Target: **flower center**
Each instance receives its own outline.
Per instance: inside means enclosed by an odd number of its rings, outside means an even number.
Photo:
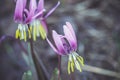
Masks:
[[[66,38],[63,37],[62,40],[63,44],[66,54],[70,54],[72,51],[73,53],[73,51],[69,43]]]
[[[84,66],[84,62],[83,58],[76,53],[77,52],[71,52],[73,53],[69,54],[68,67],[68,74],[71,74],[69,73],[74,72],[74,68],[75,68],[81,72],[82,71],[81,66]]]

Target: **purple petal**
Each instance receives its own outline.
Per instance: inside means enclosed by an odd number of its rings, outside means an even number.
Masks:
[[[53,13],[53,10],[54,12],[56,8],[60,5],[60,1],[58,1],[57,5],[54,7],[46,14],[44,18],[46,18]]]
[[[57,50],[49,40],[47,37],[46,39],[48,43],[55,52],[58,53],[58,51]]]
[[[65,53],[65,50],[61,39],[60,35],[57,34],[56,31],[53,30],[52,34],[53,38],[54,41],[57,48],[59,52],[60,55],[61,53],[61,55]]]
[[[36,8],[37,8],[36,1],[37,0],[30,0],[29,10],[35,12]]]
[[[72,29],[73,30],[72,26],[70,29],[69,26],[65,25],[63,27],[65,36],[69,43],[72,49],[76,50],[77,48],[77,42],[75,36],[73,36],[73,33],[75,33],[70,30]]]
[[[36,0],[30,0],[29,11],[29,15],[28,13],[27,17],[25,21],[25,23],[29,23],[32,19],[35,13],[36,7],[37,9]]]
[[[76,39],[75,33],[73,29],[71,24],[69,23],[71,22],[66,22],[66,26],[68,27],[72,34],[75,39]]]
[[[14,16],[14,20],[18,22],[22,22],[23,20],[23,12],[26,5],[26,0],[17,0],[16,5]]]
[[[33,13],[31,11],[27,16],[27,17],[24,22],[25,23],[27,24],[31,22],[32,21]]]
[[[39,0],[38,6],[37,9],[38,12],[44,9],[44,0]]]
[[[24,9],[24,11],[25,15],[29,15],[29,13],[28,9]]]
[[[23,0],[23,6],[25,9],[27,1],[27,0]]]
[[[38,18],[42,16],[44,11],[46,10],[44,9],[40,11],[32,17],[34,18],[32,19]]]

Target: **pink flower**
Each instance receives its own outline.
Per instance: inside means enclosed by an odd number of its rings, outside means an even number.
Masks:
[[[31,21],[35,19],[39,19],[42,20],[46,18],[54,11],[55,11],[55,10],[60,4],[59,0],[56,6],[55,4],[55,8],[54,6],[45,16],[44,13],[45,10],[44,5],[44,0],[39,0],[38,5],[36,1],[37,0],[30,0],[29,7],[27,10],[26,5],[27,0],[16,0],[16,4],[14,16],[14,20],[17,22],[24,23],[26,24],[31,22]]]
[[[38,5],[36,1],[37,0],[30,0],[29,7],[30,8],[26,8],[26,4],[27,0],[16,0],[16,6],[14,16],[14,20],[19,23],[18,28],[16,31],[16,38],[20,38],[21,40],[24,39],[26,41],[28,37],[27,36],[27,32],[30,39],[31,37],[35,42],[36,38],[37,37],[41,36],[43,40],[44,39],[45,39],[47,35],[48,29],[47,31],[46,19],[60,4],[59,0],[56,6],[55,4],[55,8],[54,6],[45,16],[44,14],[45,10],[44,5],[44,0],[39,0]],[[28,25],[29,23],[29,27]]]
[[[84,65],[84,63],[83,58],[76,53],[77,47],[77,42],[74,30],[73,31],[72,25],[68,22],[65,23],[67,24],[63,26],[64,34],[65,35],[61,35],[57,33],[57,32],[53,30],[52,33],[53,39],[55,43],[55,48],[53,45],[49,40],[48,38],[47,40],[49,44],[58,55],[68,55],[69,56],[68,65],[68,72],[70,75],[71,71],[74,72],[74,68],[75,66],[77,70],[78,69],[81,73],[81,69],[80,65]]]

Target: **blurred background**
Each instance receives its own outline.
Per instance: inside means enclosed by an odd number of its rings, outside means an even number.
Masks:
[[[75,73],[71,75],[73,76],[73,80],[119,80],[120,78],[120,73],[119,75],[120,69],[120,39],[119,34],[120,36],[120,15],[119,17],[120,11],[120,0],[60,0],[61,4],[60,5],[55,11],[54,13],[47,18],[47,22],[49,30],[50,35],[49,38],[51,38],[51,30],[55,29],[59,33],[63,33],[62,27],[65,23],[67,21],[71,22],[74,28],[77,37],[78,43],[78,48],[77,52],[83,57],[84,57],[85,63],[86,66],[83,68],[83,72],[81,73],[75,69]],[[29,70],[29,68],[26,62],[25,58],[23,58],[23,54],[26,54],[24,49],[27,49],[27,44],[23,41],[20,42],[10,38],[7,38],[0,42],[0,80],[21,80],[22,76],[25,71]],[[34,51],[37,53],[40,66],[41,70],[41,76],[43,76],[46,78],[41,78],[41,80],[57,80],[56,77],[56,73],[57,75],[55,68],[57,68],[58,62],[57,56],[47,43],[48,42],[41,40],[39,37],[35,43],[34,41]],[[15,32],[17,28],[17,23],[14,22],[13,18],[14,14],[15,4],[14,0],[1,0],[0,5],[0,37],[4,36],[5,35],[14,36]],[[70,80],[70,76],[67,73],[67,61],[68,57],[63,55],[61,63],[62,69],[61,76],[61,80]],[[49,11],[57,2],[57,0],[45,0],[45,5],[46,11]]]

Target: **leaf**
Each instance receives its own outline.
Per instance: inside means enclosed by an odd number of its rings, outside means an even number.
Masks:
[[[58,77],[59,71],[56,67],[53,72],[52,77],[50,80],[58,80]],[[60,80],[61,80],[61,79],[60,78]]]
[[[25,71],[22,77],[22,80],[32,80],[32,73],[29,69],[26,73]]]

